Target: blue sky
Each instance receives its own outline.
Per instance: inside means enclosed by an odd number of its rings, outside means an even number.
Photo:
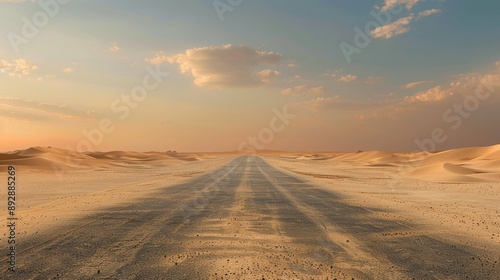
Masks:
[[[246,143],[247,148],[263,147],[267,149],[302,150],[414,150],[438,128],[446,132],[446,140],[426,147],[438,149],[499,143],[499,135],[496,129],[498,93],[494,89],[483,101],[474,96],[475,89],[497,82],[500,57],[498,50],[500,46],[500,1],[385,0],[375,1],[193,1],[66,1],[46,0],[42,1],[2,0],[0,4],[0,131],[7,136],[0,146],[1,150],[16,149],[37,145],[48,145],[87,150],[123,149],[128,150],[196,150],[211,151],[234,150]],[[157,87],[147,92],[147,97],[128,107],[129,113],[125,119],[111,108],[114,101],[128,95],[148,74],[148,67],[168,74]],[[272,129],[272,137],[265,137],[276,111],[289,110],[296,117],[281,130]],[[370,41],[361,48],[355,44],[356,28],[363,30],[370,23],[377,24],[363,34]],[[99,131],[102,119],[110,120],[115,128],[112,132],[100,131],[94,140],[83,132]],[[468,106],[470,115],[460,114],[454,106],[475,97],[481,106]],[[358,51],[347,59],[341,48],[342,44],[356,47]],[[378,23],[372,14],[381,14],[387,22]],[[37,31],[23,32],[27,24],[33,24]],[[249,144],[248,137],[256,137],[259,143]],[[458,122],[457,113],[462,120],[458,129],[452,129]],[[445,115],[451,107],[453,115]]]

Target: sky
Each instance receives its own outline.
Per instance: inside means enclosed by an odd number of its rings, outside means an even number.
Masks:
[[[309,1],[287,0],[172,0],[166,1],[98,0],[0,0],[0,151],[9,151],[36,146],[50,146],[81,151],[133,150],[138,151],[230,151],[252,149],[303,151],[414,151],[423,150],[432,151],[472,146],[500,144],[500,115],[500,30],[500,1],[432,0],[319,0]]]

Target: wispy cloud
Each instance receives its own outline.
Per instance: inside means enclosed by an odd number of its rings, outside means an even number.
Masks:
[[[375,76],[371,76],[367,78],[364,81],[365,84],[374,84],[379,82],[383,80],[383,78],[381,77]]]
[[[34,64],[30,61],[25,59],[16,59],[12,61],[8,61],[4,59],[0,60],[0,72],[8,75],[11,77],[17,77],[21,78],[22,77],[29,76],[32,72],[37,70],[38,66]]]
[[[288,88],[281,90],[281,94],[285,95],[296,96],[310,96],[321,95],[327,93],[327,88],[323,86],[314,87],[310,87],[306,85],[300,85],[292,88]]]
[[[292,110],[296,110],[317,111],[327,109],[340,104],[339,102],[340,98],[339,96],[335,96],[333,97],[318,97],[314,99],[302,102],[294,103],[292,103],[288,105]]]
[[[335,81],[342,82],[353,82],[357,80],[358,80],[358,76],[353,74],[342,74],[346,71],[343,69],[339,69],[332,73],[329,71],[328,70],[324,76],[328,76],[332,77]]]
[[[403,34],[409,31],[410,29],[409,25],[413,20],[415,15],[411,14],[409,16],[401,18],[396,21],[393,22],[386,25],[380,26],[374,29],[371,33],[374,38],[381,38],[388,39],[393,37],[397,35]]]
[[[414,82],[406,84],[407,85],[402,86],[403,89],[411,89],[413,88],[422,86],[433,82],[431,81],[417,81],[419,82]]]
[[[341,82],[345,82],[347,83],[349,82],[353,82],[357,80],[358,78],[358,76],[350,74],[346,75],[345,75],[338,77],[337,81]]]
[[[57,105],[42,103],[34,101],[17,98],[6,98],[0,97],[0,111],[3,116],[32,121],[38,121],[54,119],[76,121],[92,119],[96,117],[95,113],[90,111],[86,112],[76,110],[66,105]]]
[[[257,73],[257,76],[262,83],[267,84],[274,82],[281,74],[279,71],[271,70],[269,69],[265,69],[267,70],[263,70]]]
[[[384,5],[378,9],[382,10],[380,11],[388,11],[388,10],[397,6],[400,5],[404,6],[407,10],[411,10],[414,6],[420,2],[424,1],[422,0],[384,0]]]
[[[418,13],[416,20],[417,18],[417,20],[423,17],[424,17],[434,14],[440,13],[442,11],[439,9],[429,9],[431,10],[426,10]]]
[[[413,13],[405,17],[401,18],[391,23],[375,28],[370,34],[375,38],[381,38],[388,39],[393,37],[399,35],[406,33],[411,30],[410,24],[424,17],[434,14],[440,13],[442,11],[438,9],[430,9],[432,10],[427,10],[419,12],[416,17]]]
[[[162,52],[157,53],[155,57],[145,59],[149,64],[160,64],[165,63],[178,64],[181,73],[186,74],[191,74],[194,78],[194,82],[197,86],[204,87],[245,87],[259,85],[269,83],[269,78],[278,76],[279,72],[269,69],[258,71],[257,69],[264,65],[275,65],[282,60],[282,55],[278,53],[259,50],[244,46],[225,45],[221,47],[206,47],[189,49],[182,53],[169,56]]]
[[[62,71],[65,73],[73,73],[75,72],[74,68],[70,67],[66,67],[68,68],[64,68]]]
[[[121,51],[121,47],[119,47],[117,43],[113,43],[108,49],[110,52],[114,52],[115,53]]]
[[[353,113],[365,111],[375,108],[380,105],[373,103],[374,104],[345,100],[338,95],[331,97],[318,97],[311,100],[296,103],[292,103],[288,105],[293,110],[303,110],[313,112],[323,111],[332,112],[349,112]]]
[[[322,110],[329,111],[333,109],[348,111],[352,113],[352,117],[357,120],[374,120],[377,118],[389,118],[396,119],[403,114],[411,114],[414,116],[425,119],[428,115],[437,116],[442,115],[444,111],[459,104],[463,104],[465,100],[469,100],[478,91],[492,91],[491,97],[488,101],[488,105],[496,104],[500,105],[500,74],[496,73],[492,73],[481,75],[477,73],[471,73],[458,76],[454,81],[448,84],[439,85],[406,97],[392,97],[389,99],[369,102],[365,102],[354,100],[346,100],[338,97],[330,98],[318,98],[304,102],[289,104],[294,108],[300,108],[312,111],[317,111]],[[431,81],[422,81],[404,85],[403,88],[414,88],[420,85],[434,83]]]
[[[410,103],[419,102],[432,102],[441,101],[446,99],[454,95],[454,93],[450,88],[446,88],[441,86],[437,86],[435,87],[430,89],[419,93],[415,95],[406,97],[404,101]]]
[[[500,75],[496,74],[488,74],[481,76],[476,73],[461,75],[457,80],[447,85],[440,85],[424,91],[422,91],[411,96],[405,97],[404,102],[407,103],[431,103],[449,100],[454,97],[461,99],[467,96],[474,94],[478,88],[479,85],[484,84],[491,84],[496,83],[497,86],[500,85]]]
[[[439,13],[442,11],[439,9],[429,9],[417,13],[416,15],[412,13],[405,17],[403,17],[397,20],[376,28],[372,30],[371,34],[374,38],[378,38],[389,39],[395,36],[400,35],[406,33],[411,30],[410,24],[424,17],[430,16],[430,15]],[[425,0],[384,0],[383,7],[375,6],[375,10],[376,9],[386,12],[391,9],[396,7],[401,6],[405,7],[408,11],[412,10],[417,4]]]

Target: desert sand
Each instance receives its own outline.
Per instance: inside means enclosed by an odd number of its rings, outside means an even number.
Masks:
[[[6,179],[8,165],[16,166],[18,179],[17,200],[18,273],[9,275],[21,279],[53,278],[68,279],[135,279],[139,277],[167,277],[171,279],[427,279],[499,279],[500,271],[500,145],[488,147],[467,148],[433,153],[389,153],[376,151],[353,153],[258,152],[254,153],[101,152],[81,153],[46,147],[37,147],[0,154],[0,174]],[[41,266],[34,263],[49,253],[58,251]],[[2,230],[0,243],[7,249],[7,230]],[[135,263],[150,258],[147,271]],[[0,215],[3,223],[7,223],[8,212],[5,208]],[[101,223],[104,232],[88,231]],[[229,182],[223,187],[215,187],[225,180]],[[6,201],[6,192],[0,195]]]

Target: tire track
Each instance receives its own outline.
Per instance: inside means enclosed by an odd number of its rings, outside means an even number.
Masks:
[[[321,210],[305,203],[298,197],[308,197],[307,193],[301,192],[301,194],[292,194],[292,191],[279,183],[271,177],[265,169],[271,169],[271,166],[259,159],[257,167],[262,174],[273,186],[278,191],[287,199],[289,204],[302,213],[310,220],[316,230],[315,239],[317,243],[313,249],[312,257],[321,258],[326,261],[332,261],[340,268],[346,270],[354,270],[358,276],[374,278],[378,278],[382,276],[387,280],[388,272],[395,277],[391,279],[401,279],[408,276],[394,269],[390,262],[380,259],[368,252],[362,249],[363,245],[356,237],[345,232],[329,221]],[[385,275],[380,275],[379,271],[386,271]],[[308,186],[301,186],[307,188]]]
[[[382,219],[377,217],[372,213],[380,210],[353,206],[345,203],[339,195],[313,186],[278,170],[270,165],[265,160],[258,158],[259,164],[268,176],[278,180],[277,184],[307,211],[312,211],[312,217],[319,215],[332,229],[329,233],[346,235],[355,237],[357,246],[367,253],[366,257],[373,256],[380,261],[389,262],[394,269],[390,270],[378,269],[385,278],[398,278],[398,273],[403,273],[401,278],[430,279],[460,279],[464,278],[481,279],[500,279],[500,272],[493,264],[472,261],[482,253],[477,248],[465,246],[443,240],[437,237],[418,233],[415,229],[419,226],[392,219]],[[383,237],[392,232],[408,231],[409,229],[416,233],[412,235]],[[340,236],[332,236],[335,241]]]
[[[454,278],[499,279],[500,273],[492,266],[471,264],[474,248],[459,246],[419,232],[417,226],[394,220],[377,218],[373,213],[379,210],[347,205],[338,194],[320,189],[275,168],[259,157],[241,155],[222,168],[195,178],[188,182],[163,189],[154,195],[126,205],[111,207],[100,213],[54,229],[54,236],[45,240],[35,239],[23,240],[19,258],[19,272],[9,278],[16,279],[230,279],[326,279],[374,279],[447,279]],[[412,230],[416,234],[395,236],[390,233]]]
[[[129,205],[115,207],[107,209],[100,213],[78,221],[71,225],[59,227],[53,230],[53,237],[47,240],[23,240],[19,260],[18,273],[13,275],[14,279],[46,279],[51,277],[66,279],[91,279],[119,275],[121,279],[133,278],[137,271],[147,271],[143,275],[150,275],[154,278],[161,275],[165,276],[165,270],[153,268],[158,262],[160,251],[156,251],[147,257],[141,251],[146,251],[161,244],[167,244],[171,241],[169,236],[174,236],[179,229],[186,226],[190,222],[185,214],[184,206],[200,206],[198,198],[206,187],[218,183],[226,177],[233,177],[232,171],[241,163],[241,159],[235,159],[226,166],[217,171],[222,176],[214,179],[209,174],[198,177],[187,183],[169,187],[161,191],[154,197],[143,199]],[[154,260],[148,263],[145,259]],[[128,269],[133,267],[135,272]]]

